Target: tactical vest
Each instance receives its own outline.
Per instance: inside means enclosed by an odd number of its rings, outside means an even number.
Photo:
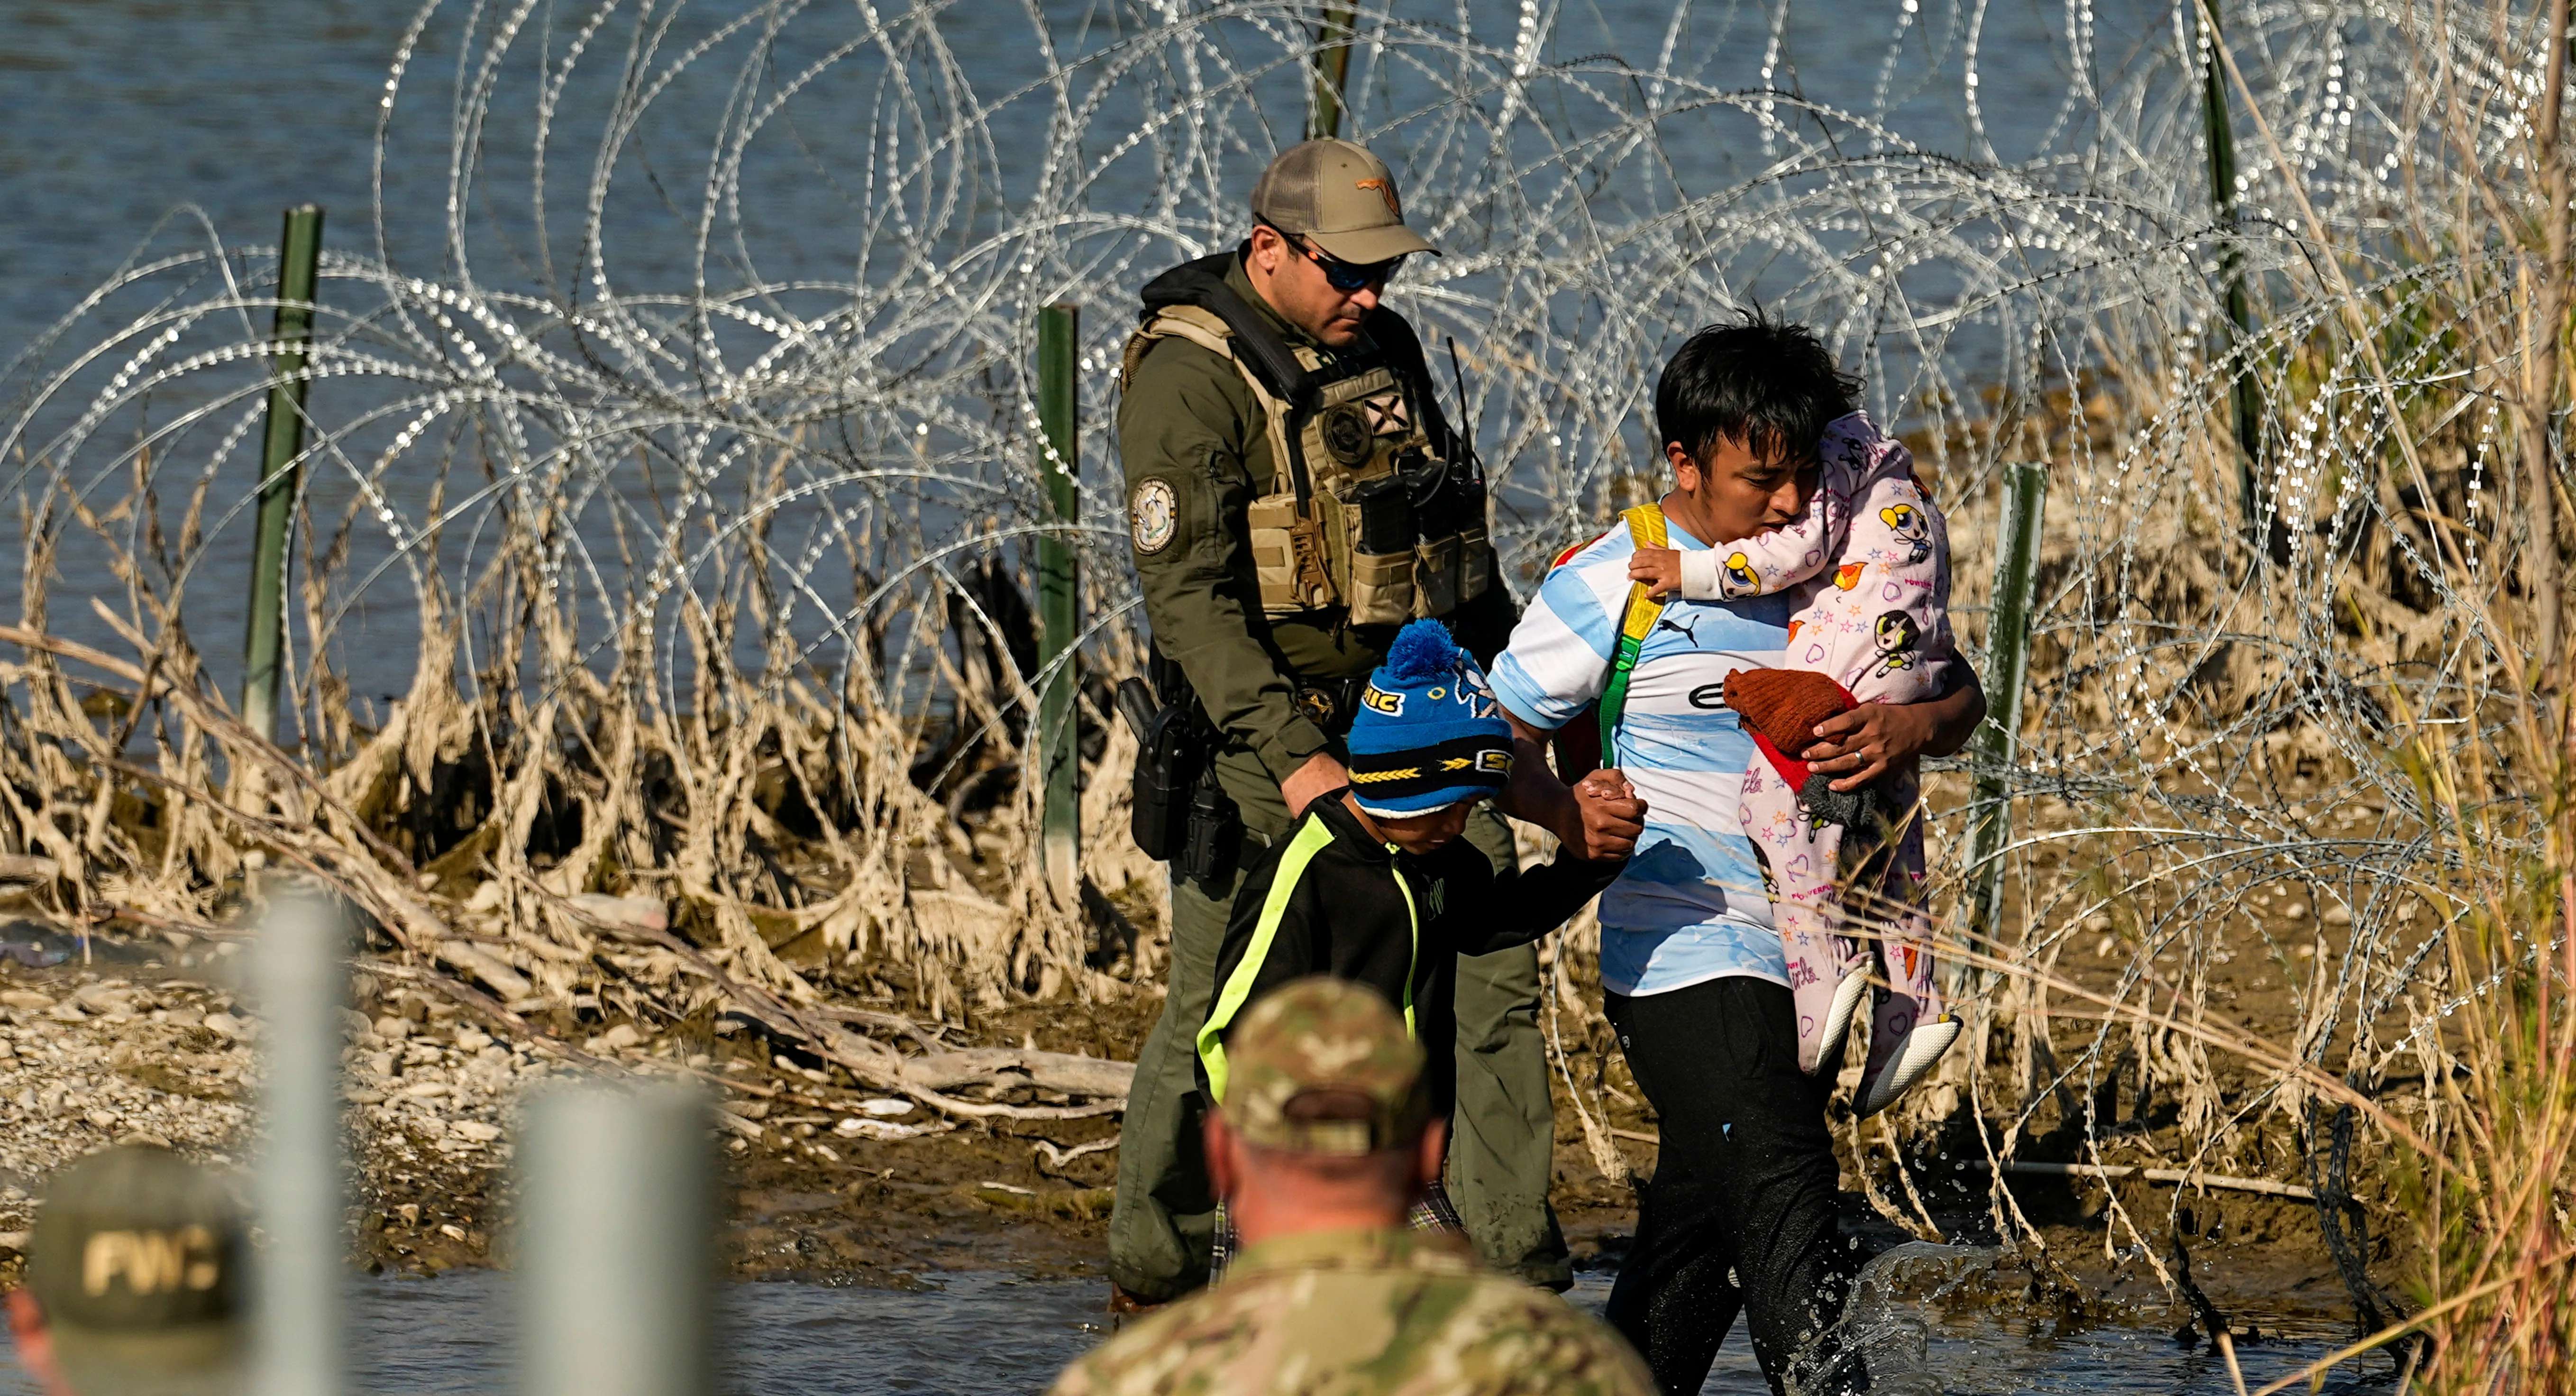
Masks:
[[[1252,501],[1248,522],[1261,606],[1273,618],[1346,607],[1352,624],[1377,625],[1445,614],[1486,591],[1492,572],[1485,485],[1439,414],[1419,344],[1401,318],[1382,310],[1369,318],[1362,344],[1327,363],[1312,347],[1293,347],[1223,279],[1237,254],[1222,253],[1177,267],[1146,286],[1144,320],[1124,348],[1122,390],[1153,341],[1185,339],[1233,362],[1266,413],[1275,472],[1272,491]]]

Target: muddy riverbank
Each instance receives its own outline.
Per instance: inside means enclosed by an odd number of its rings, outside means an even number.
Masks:
[[[997,1272],[1064,1280],[1099,1279],[1118,1119],[946,1121],[782,1052],[755,1031],[721,1022],[671,1024],[650,1036],[628,1021],[580,1039],[582,1052],[630,1071],[693,1078],[721,1103],[715,1130],[729,1163],[728,1267],[738,1277],[905,1289],[939,1285],[942,1275]],[[62,1162],[122,1138],[156,1139],[224,1163],[249,1158],[259,1022],[236,988],[238,953],[100,938],[87,946],[21,921],[0,940],[16,947],[0,975],[0,1263],[14,1270],[44,1174]],[[517,1102],[552,1079],[587,1071],[541,1041],[500,1041],[456,1005],[371,972],[348,1019],[347,1061],[360,1262],[373,1274],[428,1274],[507,1263],[507,1164]],[[2183,1235],[2195,1276],[2223,1311],[2295,1317],[2313,1327],[2348,1323],[2351,1310],[2308,1201],[2221,1189],[2182,1198],[2181,1225],[2157,1229],[2179,1199],[2164,1183],[2015,1176],[2012,1199],[2048,1241],[2049,1259],[2011,1282],[2032,1312],[2172,1331],[2185,1321],[2145,1253],[2103,1210],[2117,1200],[2171,1266],[2168,1230]],[[942,1032],[962,1045],[1006,1045],[1132,1060],[1159,1005],[1148,991],[1115,1003],[1020,1005]],[[1598,1168],[1562,1098],[1554,1201],[1584,1272],[1615,1270],[1633,1223],[1633,1191]],[[1979,1153],[1949,1130],[1909,1170],[1945,1240],[1997,1245]],[[1654,1122],[1613,1058],[1597,1103],[1632,1173],[1652,1172]],[[1872,1253],[1918,1237],[1874,1210],[1851,1173],[1845,1198],[1846,1229]]]

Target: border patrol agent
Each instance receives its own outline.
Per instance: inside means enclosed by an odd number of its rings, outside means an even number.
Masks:
[[[1249,1246],[1219,1283],[1128,1328],[1070,1367],[1053,1386],[1054,1396],[1262,1396],[1325,1392],[1359,1396],[1651,1396],[1653,1379],[1624,1340],[1558,1298],[1483,1269],[1452,1235],[1404,1229],[1405,1210],[1438,1175],[1442,1145],[1421,1049],[1387,1000],[1360,984],[1318,976],[1285,984],[1253,1006],[1231,1034],[1233,1085],[1207,1127],[1207,1146]]]
[[[1488,542],[1485,486],[1464,443],[1441,414],[1418,337],[1378,296],[1406,257],[1435,250],[1404,224],[1392,172],[1359,144],[1327,138],[1297,145],[1274,160],[1252,193],[1253,233],[1239,248],[1175,267],[1144,287],[1145,317],[1124,351],[1118,421],[1133,551],[1155,649],[1159,715],[1184,714],[1202,730],[1197,783],[1154,794],[1139,762],[1139,845],[1173,861],[1172,952],[1164,1011],[1144,1049],[1125,1117],[1108,1256],[1116,1306],[1165,1302],[1205,1282],[1215,1207],[1199,1150],[1194,1052],[1245,855],[1281,840],[1309,801],[1350,783],[1338,748],[1366,680],[1402,623],[1440,616],[1470,652],[1488,658],[1507,640],[1514,614]],[[1458,1132],[1451,1151],[1451,1192],[1481,1256],[1500,1269],[1555,1288],[1571,1283],[1569,1257],[1548,1201],[1554,1125],[1540,1033],[1535,949],[1460,960],[1457,981]],[[1465,835],[1501,869],[1514,857],[1508,825],[1485,810]],[[1585,839],[1583,818],[1518,810],[1601,858],[1628,852]],[[1168,849],[1144,828],[1165,799],[1174,811]]]

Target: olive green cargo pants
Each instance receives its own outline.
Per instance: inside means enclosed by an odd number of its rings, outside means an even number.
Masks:
[[[1456,992],[1456,1100],[1448,1164],[1447,1187],[1481,1258],[1497,1269],[1561,1291],[1572,1283],[1570,1257],[1547,1196],[1552,1174],[1553,1116],[1543,1041],[1536,1017],[1541,987],[1535,946],[1459,959]],[[1169,1300],[1200,1286],[1207,1277],[1215,1203],[1203,1157],[1194,1042],[1214,995],[1215,964],[1241,875],[1237,871],[1211,889],[1175,878],[1172,888],[1171,951],[1163,1010],[1141,1053],[1122,1123],[1116,1191],[1108,1238],[1110,1276],[1122,1289],[1149,1303]],[[1284,803],[1249,754],[1227,753],[1219,768],[1250,829],[1269,842],[1285,835],[1289,824]],[[1508,823],[1487,806],[1469,820],[1466,837],[1500,866],[1515,856]]]

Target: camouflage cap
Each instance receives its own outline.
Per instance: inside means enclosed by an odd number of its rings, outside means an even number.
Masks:
[[[1343,139],[1321,138],[1298,143],[1274,159],[1255,186],[1250,205],[1255,216],[1283,233],[1307,237],[1329,256],[1345,263],[1368,265],[1416,252],[1438,252],[1404,223],[1392,171],[1365,147]]]
[[[1249,1144],[1283,1152],[1360,1155],[1406,1144],[1419,1137],[1430,1113],[1424,1054],[1395,1010],[1374,989],[1353,982],[1315,975],[1290,982],[1262,998],[1227,1036],[1228,1081],[1221,1110],[1229,1126]]]
[[[222,1177],[157,1146],[127,1144],[94,1153],[62,1170],[50,1181],[29,1242],[26,1281],[43,1311],[56,1355],[71,1388],[85,1396],[215,1396],[237,1390],[247,1291],[241,1269],[247,1256],[245,1212]]]

